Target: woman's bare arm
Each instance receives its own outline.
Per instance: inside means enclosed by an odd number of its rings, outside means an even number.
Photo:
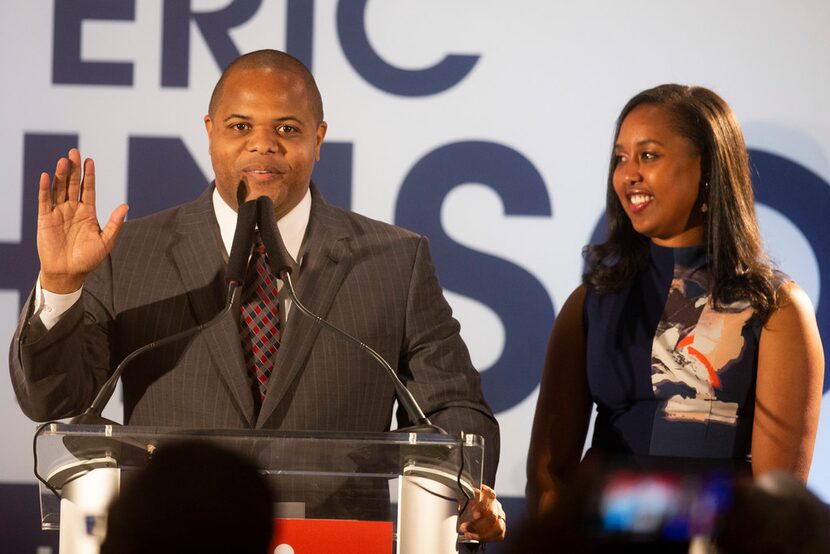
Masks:
[[[574,475],[580,461],[589,424],[592,403],[588,387],[585,362],[586,347],[583,325],[584,286],[580,286],[571,295],[563,306],[555,322],[549,341],[532,430],[527,466],[528,483],[527,488],[528,511],[533,516],[549,509],[556,500],[558,483]]]
[[[775,469],[785,469],[806,483],[810,467],[818,422],[824,375],[823,351],[813,308],[807,295],[794,282],[782,286],[779,305],[762,330],[760,339],[752,445],[752,460],[753,474],[757,476]]]

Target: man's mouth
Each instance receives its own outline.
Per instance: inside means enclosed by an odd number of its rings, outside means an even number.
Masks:
[[[279,176],[283,174],[283,172],[273,168],[248,167],[243,169],[243,173],[247,179],[254,182],[259,181],[268,180]]]

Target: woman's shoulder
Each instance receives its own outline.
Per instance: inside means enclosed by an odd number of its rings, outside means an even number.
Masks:
[[[776,293],[775,304],[770,317],[780,316],[780,312],[804,312],[814,317],[815,311],[812,302],[808,294],[790,277],[784,273],[777,270],[775,272],[775,287]]]
[[[580,319],[588,293],[591,288],[588,284],[582,283],[573,290],[563,305],[559,313],[559,317],[567,316],[572,317],[578,313]]]

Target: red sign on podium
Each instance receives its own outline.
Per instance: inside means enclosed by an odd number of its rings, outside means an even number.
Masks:
[[[276,554],[392,554],[392,522],[382,521],[296,519],[279,518],[274,520],[274,534],[269,552]]]

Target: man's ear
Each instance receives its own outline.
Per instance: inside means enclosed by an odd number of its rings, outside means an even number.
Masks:
[[[320,154],[321,146],[323,142],[327,129],[327,123],[323,120],[318,126],[316,133],[315,161],[320,161]]]
[[[209,136],[211,132],[213,124],[210,115],[205,115],[204,118],[204,123],[206,132]]]

